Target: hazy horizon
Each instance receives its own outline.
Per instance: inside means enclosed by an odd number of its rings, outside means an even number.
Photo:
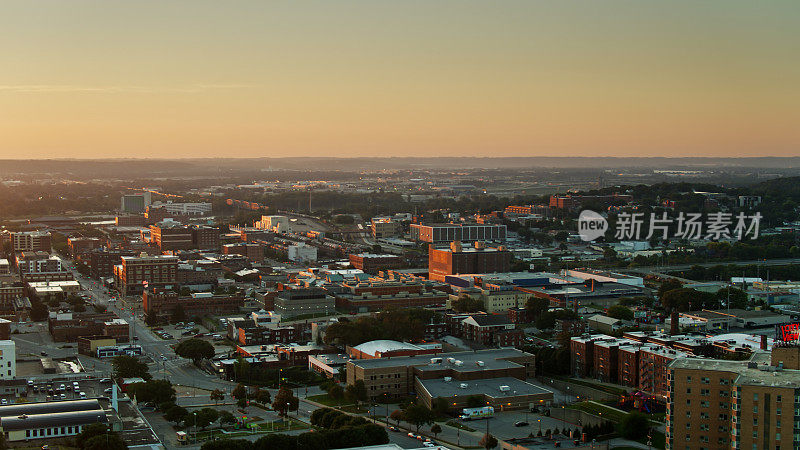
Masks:
[[[660,3],[625,0],[560,2],[520,1],[314,1],[281,3],[244,1],[233,4],[208,1],[48,1],[8,1],[0,23],[7,38],[0,42],[0,159],[115,159],[357,157],[752,157],[800,155],[800,98],[795,85],[800,76],[800,65],[794,57],[800,20],[798,2],[678,1]]]

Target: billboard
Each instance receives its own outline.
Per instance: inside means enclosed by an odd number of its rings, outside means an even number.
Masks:
[[[791,342],[795,343],[800,341],[800,322],[791,322],[793,323],[782,324],[776,325],[776,335],[775,339],[778,341],[787,342]]]

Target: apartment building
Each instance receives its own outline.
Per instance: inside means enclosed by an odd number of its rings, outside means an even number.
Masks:
[[[154,323],[163,323],[168,322],[178,309],[182,309],[185,317],[202,317],[208,315],[224,315],[237,313],[244,304],[244,299],[240,294],[228,295],[215,295],[210,292],[193,293],[188,296],[180,296],[176,291],[157,288],[144,290],[142,298],[142,306],[149,322]]]
[[[800,418],[800,369],[800,347],[777,347],[771,352],[757,351],[749,361],[733,361],[698,358],[679,358],[670,364],[668,371],[669,391],[666,421],[667,449],[693,450],[726,448],[739,449],[796,449],[800,447],[800,435],[798,424]]]
[[[32,231],[30,232],[12,232],[10,235],[10,239],[13,252],[51,252],[51,233],[43,231]]]
[[[126,295],[142,293],[146,284],[150,286],[164,286],[176,284],[178,258],[174,256],[160,256],[121,256],[121,264],[114,267],[114,275],[116,287],[122,295]]]
[[[463,247],[460,241],[455,241],[446,249],[437,248],[432,245],[429,246],[429,279],[437,281],[444,281],[447,275],[506,272],[510,271],[511,252],[502,246],[495,248],[487,248],[483,242],[476,242],[474,247]]]
[[[507,225],[463,224],[448,223],[446,224],[433,224],[429,225],[421,224],[410,224],[411,238],[416,241],[425,242],[433,244],[442,244],[455,241],[467,242],[484,241],[505,241],[507,233]]]
[[[476,388],[481,381],[494,379],[495,390],[509,379],[523,381],[535,375],[535,356],[515,349],[491,349],[465,352],[444,353],[437,356],[425,355],[357,360],[351,360],[346,364],[347,384],[354,384],[357,379],[363,381],[367,389],[368,396],[372,401],[383,398],[397,399],[418,393],[425,404],[431,404],[442,386],[426,386],[426,383],[454,383],[460,395],[456,397],[448,394],[448,403],[457,402],[456,409],[465,403],[468,396],[477,395],[482,396],[482,403],[488,401],[499,404],[504,395],[502,391],[491,396]],[[531,396],[528,400],[535,401],[548,397],[552,400],[552,393],[547,391],[538,393],[535,400]],[[473,389],[460,388],[462,384],[474,384]]]

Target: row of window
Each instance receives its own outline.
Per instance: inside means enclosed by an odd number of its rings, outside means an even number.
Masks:
[[[82,426],[70,426],[66,427],[60,427],[26,430],[26,438],[40,438],[54,436],[59,436],[79,434],[82,430]]]

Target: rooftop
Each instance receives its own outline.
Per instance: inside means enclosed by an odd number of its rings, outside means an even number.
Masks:
[[[351,363],[360,367],[365,368],[402,366],[422,366],[429,365],[437,368],[441,366],[440,364],[431,364],[431,358],[442,358],[444,363],[448,363],[448,358],[452,358],[455,360],[462,361],[464,367],[476,367],[478,361],[484,361],[485,368],[504,367],[509,367],[508,362],[500,358],[512,358],[516,357],[531,356],[527,353],[513,348],[503,348],[501,349],[491,349],[472,351],[445,353],[438,354],[437,356],[425,355],[401,357],[382,358],[362,360],[353,360]],[[509,363],[514,367],[520,366],[515,363]],[[502,362],[495,364],[497,361]]]
[[[525,395],[533,395],[552,394],[552,391],[518,379],[510,377],[500,377],[496,378],[464,381],[455,380],[447,381],[443,379],[435,379],[419,380],[424,389],[434,398],[441,397],[449,397],[465,395],[483,394],[493,398],[500,398]],[[501,391],[499,386],[507,386],[509,391]],[[461,388],[462,383],[468,386]]]
[[[375,355],[378,353],[382,353],[401,350],[422,350],[421,347],[408,343],[391,340],[373,340],[356,346],[353,348],[369,355]]]
[[[740,385],[748,385],[795,388],[800,384],[800,370],[779,369],[770,365],[764,360],[769,358],[769,352],[756,350],[749,361],[732,361],[695,357],[678,358],[669,365],[670,369],[686,369],[716,371],[725,371],[736,375],[735,382]]]

